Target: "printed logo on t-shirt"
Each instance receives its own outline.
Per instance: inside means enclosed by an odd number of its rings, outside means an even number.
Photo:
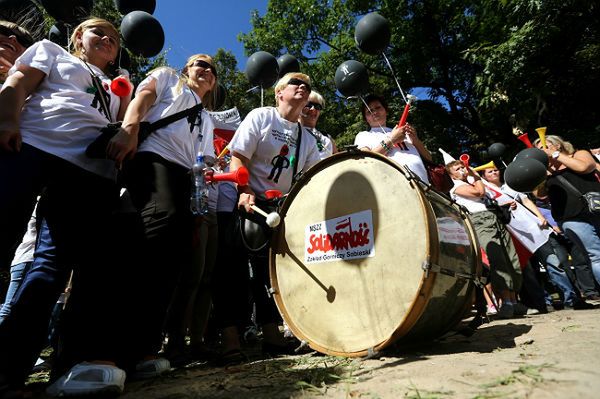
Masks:
[[[272,158],[271,163],[273,167],[268,177],[268,180],[272,180],[276,183],[278,183],[280,175],[281,175],[282,171],[290,166],[290,160],[286,157],[289,153],[289,148],[287,144],[284,144],[281,148],[279,154]]]
[[[103,90],[99,91],[93,86],[94,97],[90,106],[98,110],[102,114],[109,120],[111,120],[111,116],[107,113],[109,108],[110,110],[111,97],[108,93],[108,85],[100,80],[100,79],[92,75],[92,79],[96,79],[97,83],[101,86]],[[104,99],[104,101],[108,108],[108,109],[104,109],[104,107],[102,104],[102,96]]]

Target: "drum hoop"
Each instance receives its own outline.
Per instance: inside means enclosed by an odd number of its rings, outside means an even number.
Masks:
[[[335,356],[356,357],[367,356],[372,349],[377,352],[388,346],[410,331],[418,321],[424,312],[431,297],[437,273],[431,271],[426,278],[424,273],[411,306],[407,311],[405,319],[399,321],[398,327],[388,338],[371,348],[355,352],[342,352],[333,350],[320,346],[304,335],[294,322],[283,302],[280,292],[275,267],[277,254],[293,255],[283,248],[285,233],[285,217],[291,204],[302,188],[316,174],[337,162],[341,158],[360,159],[371,158],[379,159],[396,169],[406,177],[411,185],[417,192],[425,218],[426,228],[428,234],[426,252],[428,260],[436,262],[439,255],[439,246],[436,222],[432,207],[425,195],[423,187],[424,183],[418,183],[416,179],[410,178],[413,174],[403,166],[385,156],[375,153],[357,150],[350,150],[345,152],[339,152],[319,162],[315,165],[295,183],[282,205],[279,211],[281,222],[273,237],[269,257],[269,267],[270,283],[273,290],[273,297],[279,311],[290,329],[298,339],[307,343],[313,349],[326,354]],[[432,249],[437,249],[435,259],[431,260]],[[430,244],[434,242],[434,248]]]

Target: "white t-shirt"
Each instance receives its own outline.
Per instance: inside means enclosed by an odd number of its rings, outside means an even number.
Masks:
[[[152,133],[140,146],[138,152],[154,152],[167,160],[187,168],[192,168],[199,150],[206,156],[214,158],[215,154],[213,139],[213,122],[206,110],[201,111],[201,126],[198,126],[199,120],[197,119],[192,129],[186,117],[180,119]],[[137,88],[138,93],[154,79],[156,83],[156,98],[155,102],[145,115],[144,121],[154,122],[165,117],[190,108],[202,101],[186,84],[178,88],[179,78],[175,71],[169,68],[161,68],[151,73]]]
[[[317,146],[319,153],[320,159],[325,159],[333,154],[333,142],[331,138],[314,128],[305,127],[306,131],[310,134],[314,136],[317,142]]]
[[[407,167],[423,181],[429,183],[426,169],[419,153],[408,137],[406,137],[401,146],[395,146],[388,152],[387,156],[398,163]],[[360,131],[355,138],[354,143],[359,148],[367,148],[372,149],[378,146],[392,129],[387,127],[379,128],[373,128],[369,131]]]
[[[264,198],[265,190],[273,189],[278,190],[285,194],[290,190],[293,174],[293,166],[290,161],[295,155],[299,124],[282,119],[276,107],[263,107],[252,110],[242,122],[233,137],[229,145],[231,152],[236,152],[249,159],[249,170],[250,174],[249,185],[259,198]],[[301,145],[297,167],[297,172],[306,171],[320,160],[316,139],[305,131],[301,140]]]
[[[456,189],[461,186],[470,184],[461,180],[453,180],[454,185],[450,191],[450,195],[453,200],[460,205],[464,206],[469,212],[474,213],[488,210],[487,209],[483,197],[479,198],[469,198],[465,197],[455,194]]]
[[[99,136],[101,128],[111,121],[104,113],[99,98],[100,93],[95,93],[91,72],[101,79],[104,88],[109,94],[107,101],[113,122],[117,117],[120,101],[119,97],[110,91],[111,80],[98,68],[73,56],[56,44],[47,40],[32,44],[16,61],[9,74],[15,73],[18,66],[24,65],[37,69],[46,75],[34,92],[28,97],[21,113],[20,130],[23,142],[74,164],[81,168],[104,177],[114,179],[116,175],[115,164],[110,160],[88,158],[85,154],[86,147]]]

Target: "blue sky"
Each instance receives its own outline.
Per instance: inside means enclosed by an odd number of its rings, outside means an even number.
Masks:
[[[243,45],[237,41],[237,35],[242,32],[246,33],[251,30],[250,17],[252,9],[258,10],[260,15],[265,15],[268,0],[215,0],[211,1],[199,0],[157,0],[154,15],[160,22],[165,32],[165,47],[169,64],[176,68],[182,67],[189,56],[198,53],[215,54],[218,48],[230,49],[237,58],[239,70],[245,70],[246,58],[244,54]]]

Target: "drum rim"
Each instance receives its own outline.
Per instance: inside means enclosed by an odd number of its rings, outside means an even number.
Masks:
[[[431,221],[436,219],[432,208],[427,201],[423,187],[413,177],[414,175],[410,170],[385,156],[375,153],[358,150],[351,150],[337,153],[319,162],[306,172],[294,185],[286,197],[279,211],[281,222],[272,238],[272,243],[269,254],[269,269],[270,283],[273,290],[273,298],[282,317],[294,335],[313,349],[319,352],[334,356],[355,357],[362,357],[379,351],[390,345],[409,332],[423,314],[431,297],[437,273],[430,273],[426,278],[424,271],[415,297],[403,320],[399,320],[398,326],[390,336],[372,347],[353,352],[336,351],[317,344],[304,334],[295,324],[283,301],[280,293],[276,270],[276,255],[286,253],[290,256],[281,245],[285,242],[285,217],[291,204],[302,188],[314,175],[335,163],[341,158],[352,158],[356,159],[373,158],[381,160],[396,169],[406,177],[413,188],[417,191],[422,210],[425,216],[426,229],[427,233],[426,248],[427,259],[431,262],[437,262],[439,254],[439,244],[437,240],[437,225]],[[435,258],[431,260],[432,248],[437,250]]]

